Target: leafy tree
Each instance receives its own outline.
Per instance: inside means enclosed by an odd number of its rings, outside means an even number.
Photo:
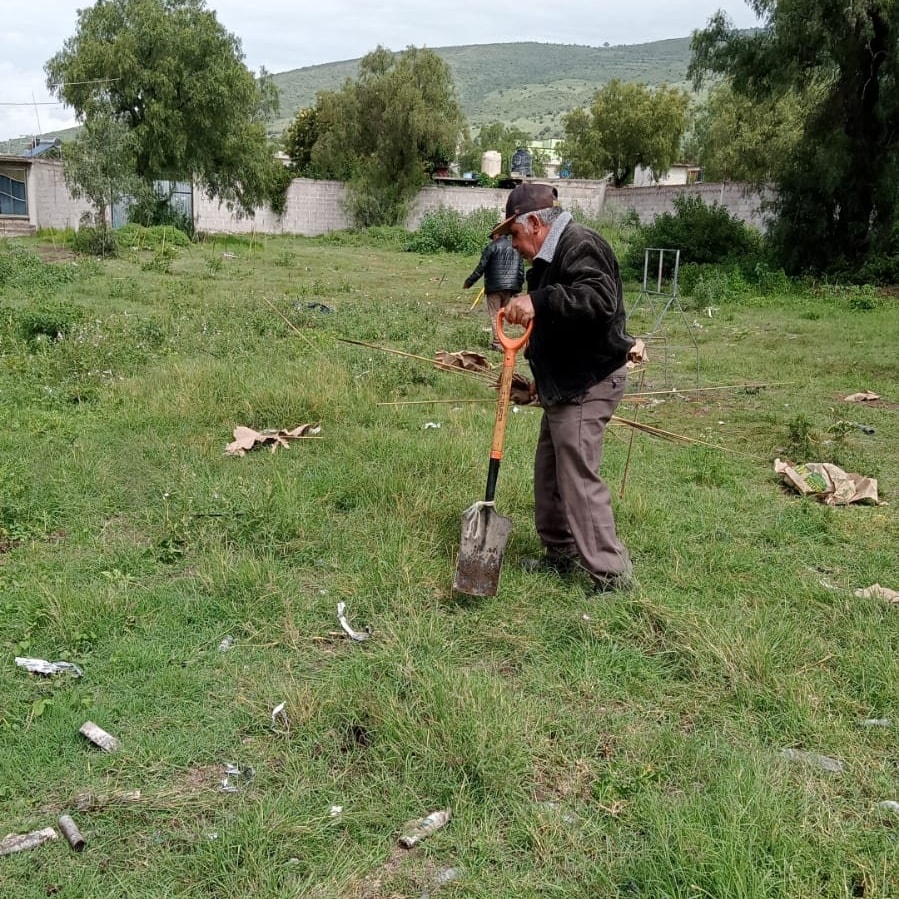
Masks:
[[[284,148],[291,161],[291,166],[299,176],[314,176],[311,165],[312,159],[312,152],[319,135],[318,119],[319,115],[318,107],[306,107],[299,110],[294,119],[284,132],[282,139]]]
[[[75,110],[79,120],[86,124],[96,117],[109,115],[133,132],[135,172],[143,181],[192,179],[203,185],[211,196],[217,196],[249,212],[269,197],[279,177],[265,130],[264,118],[277,104],[277,92],[270,77],[264,71],[259,84],[244,64],[240,41],[224,29],[202,0],[100,0],[93,6],[79,11],[77,31],[45,65],[49,89]]]
[[[701,164],[705,180],[740,181],[758,183],[768,182],[783,165],[800,137],[804,121],[804,111],[808,102],[808,92],[790,92],[780,98],[755,101],[743,95],[735,93],[729,83],[722,83],[711,91],[706,102],[698,111],[693,130],[686,144],[685,155]]]
[[[456,98],[452,75],[446,63],[434,51],[410,47],[397,55],[380,46],[360,60],[358,79],[348,79],[340,90],[320,93],[313,113],[296,126],[298,160],[310,137],[303,130],[312,123],[315,139],[308,153],[308,169],[318,176],[348,180],[350,208],[357,225],[396,224],[402,220],[408,204],[432,171],[454,158],[457,143],[465,128],[464,116]]]
[[[107,108],[98,107],[74,140],[63,145],[64,175],[69,191],[77,199],[85,196],[97,210],[97,221],[103,228],[107,225],[107,212],[123,198],[133,196],[141,190],[142,183],[136,174],[136,141],[134,133]]]
[[[636,166],[641,165],[650,169],[655,177],[662,175],[677,158],[687,122],[688,96],[683,90],[663,85],[654,89],[613,79],[595,94],[589,109],[575,109],[564,115],[565,140],[561,151],[576,177],[600,178],[611,172],[615,186],[622,186],[632,180]]]
[[[739,32],[721,11],[711,19],[707,28],[693,34],[690,72],[697,87],[708,72],[728,76],[736,93],[757,100],[778,98],[811,84],[814,90],[798,141],[774,174],[778,195],[772,240],[788,273],[858,267],[871,253],[895,251],[899,169],[899,6],[894,0],[752,0],[749,4],[765,24],[755,32]]]

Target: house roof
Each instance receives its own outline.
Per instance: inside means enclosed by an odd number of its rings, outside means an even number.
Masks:
[[[62,143],[57,139],[50,141],[38,140],[34,146],[23,151],[21,155],[24,157],[30,157],[32,158],[40,156],[52,150],[58,149]]]

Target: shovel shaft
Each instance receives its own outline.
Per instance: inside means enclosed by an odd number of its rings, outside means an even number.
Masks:
[[[503,361],[499,384],[497,405],[491,449],[485,501],[493,502],[502,455],[510,401],[511,388],[517,352],[527,344],[532,328],[532,323],[529,323],[523,335],[517,339],[513,339],[506,335],[503,329],[505,310],[500,308],[497,318],[497,337],[503,349]]]
[[[502,452],[516,352],[526,344],[531,329],[530,324],[523,336],[516,340],[509,339],[502,330],[504,311],[500,310],[497,321],[498,338],[504,350],[503,363],[499,387],[499,395],[488,472],[485,503],[476,503],[462,514],[462,536],[453,587],[456,591],[474,596],[496,596],[505,548],[512,525],[511,520],[498,514],[493,505]]]

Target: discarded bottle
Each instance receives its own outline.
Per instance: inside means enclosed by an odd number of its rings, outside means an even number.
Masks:
[[[435,811],[423,818],[410,822],[399,840],[400,845],[406,848],[411,848],[419,842],[448,823],[452,815],[451,808]]]

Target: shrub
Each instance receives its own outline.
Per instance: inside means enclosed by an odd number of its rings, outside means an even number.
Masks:
[[[76,253],[98,257],[107,257],[116,256],[118,251],[118,245],[115,232],[109,227],[105,225],[83,226],[73,233],[71,243],[72,248]]]
[[[747,257],[760,257],[762,248],[761,235],[716,203],[709,206],[704,203],[701,197],[682,194],[674,200],[675,212],[658,215],[651,224],[638,228],[626,257],[625,264],[635,274],[642,275],[644,260],[644,249],[648,247],[679,249],[681,264],[718,264],[738,261]]]
[[[85,309],[71,304],[54,301],[42,301],[18,313],[16,324],[19,335],[25,340],[31,342],[43,339],[55,340],[69,334],[86,316]]]
[[[847,279],[860,284],[891,285],[899,284],[899,254],[887,255],[871,254],[856,273],[850,273]]]
[[[85,274],[85,266],[78,267],[68,263],[46,263],[40,257],[20,247],[12,246],[7,249],[0,242],[0,289],[7,290],[28,297],[56,290],[61,286],[72,282]]]
[[[489,239],[490,230],[497,224],[498,214],[496,210],[481,208],[465,215],[442,206],[441,208],[425,216],[418,230],[411,236],[407,247],[410,251],[426,254],[445,252],[473,255],[481,252]]]
[[[568,206],[567,210],[575,221],[585,225],[600,233],[612,247],[619,261],[625,257],[639,230],[639,220],[636,212],[632,208],[623,213],[598,218],[587,214],[576,202]]]
[[[120,246],[132,248],[157,250],[163,247],[176,247],[180,248],[190,246],[190,238],[185,232],[171,225],[159,225],[147,227],[133,222],[125,225],[116,232]]]
[[[128,214],[130,222],[149,228],[155,226],[170,226],[182,232],[192,239],[195,230],[192,218],[189,214],[173,206],[167,196],[161,196],[152,191],[147,191],[139,197],[131,204]]]
[[[327,232],[309,239],[317,243],[340,246],[369,247],[403,250],[407,249],[411,235],[402,226],[373,226],[365,229],[346,229]]]

